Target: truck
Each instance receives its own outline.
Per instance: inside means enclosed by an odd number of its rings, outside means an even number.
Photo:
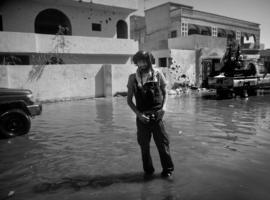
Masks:
[[[31,127],[31,118],[40,115],[42,112],[42,106],[40,103],[36,103],[31,90],[24,89],[6,88],[0,88],[0,139],[11,138],[17,136],[23,135],[28,133]]]
[[[210,57],[206,57],[202,59],[202,87],[209,89],[215,89],[217,97],[223,98],[228,97],[233,97],[238,95],[242,97],[247,97],[251,95],[255,95],[258,89],[263,89],[270,88],[270,76],[265,68],[263,64],[260,60],[259,51],[253,50],[246,50],[240,51],[239,47],[234,52],[230,46],[223,57],[215,56]]]

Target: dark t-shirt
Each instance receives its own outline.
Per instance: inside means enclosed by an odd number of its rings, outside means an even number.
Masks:
[[[154,74],[152,77],[151,75],[147,78],[146,78],[142,81],[138,74],[136,78],[136,73],[130,75],[129,80],[127,86],[129,91],[132,91],[133,95],[135,96],[136,104],[137,109],[142,112],[143,111],[153,111],[161,109],[163,105],[164,98],[164,94],[162,91],[165,89],[166,85],[166,80],[162,72],[155,70]],[[139,85],[140,83],[143,84],[141,83],[144,82],[144,85]]]

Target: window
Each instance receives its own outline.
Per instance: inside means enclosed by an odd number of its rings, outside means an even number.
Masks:
[[[213,37],[217,37],[218,36],[218,32],[217,27],[212,27],[212,35]]]
[[[270,62],[269,61],[265,61],[267,62],[264,62],[264,72],[269,73],[270,73]]]
[[[30,64],[30,60],[29,56],[20,55],[8,54],[3,54],[5,55],[0,55],[0,64],[3,65],[28,65]]]
[[[159,58],[159,67],[167,67],[167,58],[165,57],[161,57],[163,58]]]
[[[236,31],[236,40],[241,41],[241,32],[240,31]]]
[[[153,55],[151,53],[150,56],[150,60],[153,65],[157,64],[155,63],[155,59]]]
[[[178,31],[174,30],[172,31],[171,32],[171,38],[176,38],[177,36],[177,32]]]
[[[155,65],[156,64],[154,56],[151,60],[152,64]]]
[[[201,35],[210,36],[211,36],[211,28],[206,26],[201,26]]]
[[[128,27],[126,22],[122,20],[119,20],[117,23],[116,29],[117,31],[117,38],[126,39],[128,38]]]
[[[101,24],[96,23],[92,23],[92,31],[101,31]]]
[[[3,24],[2,19],[2,15],[0,15],[0,31],[3,31]]]
[[[38,14],[35,19],[35,33],[46,34],[51,34],[56,35],[54,34],[63,35],[71,35],[72,33],[72,29],[71,24],[69,19],[62,11],[55,9],[45,9]]]
[[[181,36],[188,36],[188,24],[186,23],[181,23]]]

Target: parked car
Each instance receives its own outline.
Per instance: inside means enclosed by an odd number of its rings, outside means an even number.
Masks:
[[[31,127],[31,117],[33,117],[41,114],[42,110],[42,105],[34,102],[33,93],[29,90],[23,89],[0,88],[0,137],[1,139],[5,138],[9,138],[21,135],[27,134]]]

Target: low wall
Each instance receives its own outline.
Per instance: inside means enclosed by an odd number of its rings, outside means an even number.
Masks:
[[[46,34],[25,33],[19,32],[12,32],[0,31],[0,52],[11,53],[52,53],[75,54],[80,54],[103,55],[120,56],[133,55],[138,49],[138,42],[130,39],[124,39],[97,37],[73,36],[54,35]]]
[[[126,92],[127,90],[127,86],[128,78],[131,73],[135,73],[137,69],[138,68],[134,65],[129,65],[131,66],[127,67],[123,65],[114,65],[112,69],[112,93],[113,95],[117,93],[118,92]]]
[[[227,43],[227,39],[225,38],[215,37],[199,35],[190,35],[186,37],[182,37],[172,38],[168,39],[169,47],[171,49],[182,49],[191,50],[203,48],[211,48],[209,49],[216,48],[226,48]]]
[[[4,65],[0,66],[0,87],[31,89],[37,101],[51,101],[75,99],[111,96],[118,92],[126,92],[126,85],[129,74],[135,71],[135,67],[131,65],[112,65],[90,64],[82,64],[78,65],[19,65],[21,66],[13,65]]]

